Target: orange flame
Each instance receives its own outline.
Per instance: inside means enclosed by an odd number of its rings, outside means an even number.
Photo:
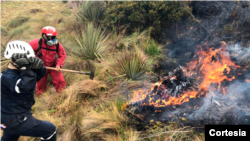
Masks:
[[[218,86],[214,88],[217,89],[221,88],[221,83],[226,80],[227,81],[231,81],[236,78],[234,77],[236,76],[228,76],[231,70],[235,70],[241,66],[239,66],[235,65],[230,59],[229,55],[227,55],[224,48],[216,49],[214,51],[214,48],[210,48],[209,50],[204,51],[201,49],[195,53],[198,57],[198,58],[186,64],[186,67],[184,67],[184,70],[189,73],[186,75],[190,76],[194,73],[198,73],[198,82],[200,82],[199,87],[198,85],[199,90],[197,91],[186,91],[185,93],[178,97],[174,97],[168,96],[167,92],[164,92],[164,87],[166,90],[165,86],[161,86],[161,85],[163,81],[162,79],[158,82],[152,87],[151,86],[151,91],[142,90],[134,91],[132,100],[129,102],[137,102],[145,99],[150,92],[154,90],[155,86],[158,86],[157,90],[157,92],[160,88],[162,93],[164,93],[165,98],[157,100],[150,98],[147,100],[148,104],[146,105],[152,105],[156,107],[163,107],[171,105],[180,105],[190,100],[198,97],[204,94],[208,91],[209,88],[213,88],[211,84],[217,84]],[[226,93],[226,88],[223,87],[222,89],[224,96]],[[250,80],[246,78],[246,82],[250,82]],[[144,107],[145,103],[141,103]],[[173,78],[177,79],[174,75]]]
[[[246,82],[250,83],[250,79],[245,79]]]

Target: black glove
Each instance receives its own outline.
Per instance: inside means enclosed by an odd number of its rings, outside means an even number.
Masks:
[[[25,53],[14,53],[11,58],[12,61],[15,62],[16,62],[17,59],[23,58],[27,58],[27,54]]]
[[[11,58],[12,62],[14,62],[15,64],[12,63],[12,65],[14,65],[17,69],[22,70],[29,70],[30,63],[27,59],[27,54],[25,53],[14,53]]]
[[[34,57],[29,57],[28,59],[26,53],[14,53],[11,58],[14,63],[18,65],[19,66],[15,66],[20,70],[25,70],[36,69],[40,69],[43,65],[43,61],[41,59]]]
[[[18,65],[18,69],[21,70],[30,70],[30,65],[31,65],[29,61],[28,62],[27,58],[20,58],[16,60],[15,63],[16,64]]]
[[[41,59],[34,57],[29,57],[28,60],[31,65],[30,64],[30,69],[40,69],[43,65],[43,61]]]

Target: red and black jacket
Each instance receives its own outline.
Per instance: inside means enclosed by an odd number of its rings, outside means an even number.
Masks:
[[[41,47],[39,49],[39,41],[40,39],[35,39],[30,42],[29,43],[35,52],[36,53],[36,57],[41,58],[44,62],[44,66],[50,67],[54,66],[60,66],[62,68],[65,62],[66,54],[65,50],[60,42],[58,44],[60,45],[48,46],[48,45],[44,43],[44,39],[41,39]],[[58,59],[57,57],[58,54]]]

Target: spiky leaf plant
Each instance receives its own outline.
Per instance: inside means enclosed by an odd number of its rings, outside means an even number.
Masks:
[[[148,71],[152,68],[153,60],[151,59],[141,51],[139,50],[133,51],[135,50],[130,50],[132,51],[126,51],[118,54],[116,58],[116,62],[111,66],[119,73],[122,74],[126,74],[126,78],[134,80],[138,79],[143,76],[144,73]]]
[[[79,18],[83,23],[92,22],[98,23],[98,22],[102,16],[104,9],[104,2],[98,1],[86,1],[84,2],[80,5],[79,6],[77,9],[77,13],[76,14],[77,18]]]
[[[88,24],[84,29],[83,27],[80,31],[74,32],[74,38],[72,38],[74,48],[76,53],[80,54],[78,55],[85,59],[103,59],[103,55],[104,57],[106,55],[108,51],[108,47],[109,43],[108,38],[110,35],[111,34],[107,32],[100,27],[95,28],[93,23],[88,23]]]

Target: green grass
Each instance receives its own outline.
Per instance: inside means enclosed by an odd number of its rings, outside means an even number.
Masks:
[[[153,39],[149,39],[147,43],[146,44],[145,48],[144,49],[145,53],[151,56],[155,56],[160,55],[161,51],[161,46],[156,43]]]
[[[8,32],[5,28],[1,27],[1,35],[6,36],[8,35]]]
[[[21,16],[17,16],[17,17],[13,19],[9,22],[7,26],[11,28],[14,28],[20,26],[24,23],[28,21],[30,19],[27,17]]]
[[[28,33],[25,31],[28,31],[30,27],[29,25],[25,23],[25,24],[22,25],[22,26],[15,28],[12,30],[11,31],[10,36],[17,37],[18,38],[23,37],[24,33]],[[21,35],[23,36],[20,36]]]

